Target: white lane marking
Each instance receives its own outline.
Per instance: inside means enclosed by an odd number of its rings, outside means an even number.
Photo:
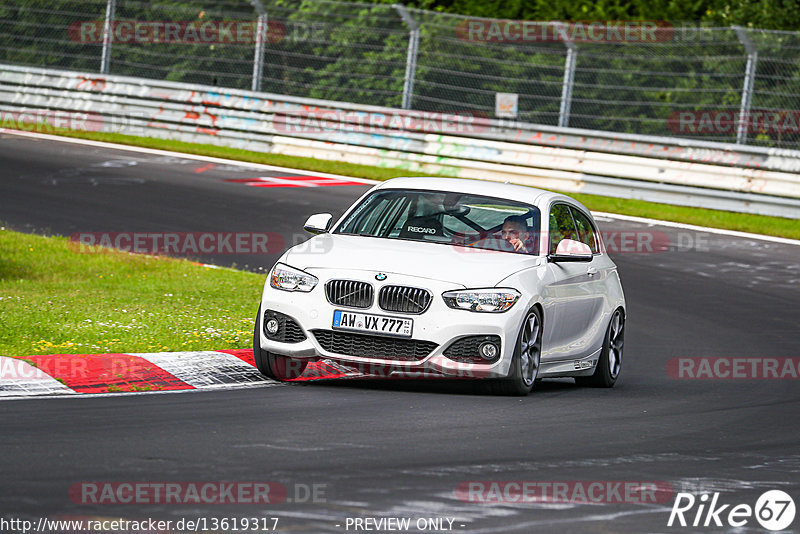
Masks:
[[[57,141],[118,150],[125,150],[147,154],[160,155],[189,159],[274,171],[294,173],[308,173],[308,170],[297,169],[245,162],[240,161],[154,149],[72,138],[32,132],[19,131],[0,128],[0,133],[4,134]],[[795,240],[759,234],[692,225],[661,220],[602,212],[591,212],[595,215],[623,220],[687,229],[750,239],[757,239],[792,245],[800,245],[800,240]],[[381,182],[379,181],[333,174],[314,172],[318,176],[358,181],[367,184],[376,184]]]
[[[606,217],[619,220],[671,227],[729,236],[750,239],[755,239],[797,246],[800,246],[800,240],[796,240],[774,236],[722,229],[687,224],[640,217],[592,211],[593,215],[599,217]]]
[[[196,388],[223,388],[240,387],[256,383],[279,383],[263,377],[257,369],[235,356],[226,353],[211,351],[197,351],[191,352],[133,353],[127,353],[147,360],[186,383]]]
[[[37,368],[22,360],[8,357],[0,356],[0,397],[34,396],[45,395],[77,395],[76,392],[49,375]]]
[[[356,181],[366,184],[377,184],[379,181],[347,176],[269,165],[198,155],[155,149],[88,140],[33,132],[29,132],[0,128],[0,134],[4,134],[48,140],[64,142],[117,150],[123,150],[154,155],[168,156],[186,159],[252,168],[265,170],[298,174],[312,172],[316,176]]]

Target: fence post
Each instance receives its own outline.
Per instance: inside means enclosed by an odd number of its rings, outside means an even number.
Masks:
[[[750,120],[750,113],[752,102],[752,95],[758,57],[758,52],[744,29],[739,26],[732,26],[741,44],[744,46],[747,53],[747,60],[737,127],[737,144],[745,144],[747,139],[747,131]]]
[[[106,11],[103,32],[103,45],[102,49],[100,70],[101,74],[108,74],[110,66],[110,59],[113,36],[113,24],[115,16],[115,12],[116,0],[107,0]]]
[[[577,47],[565,31],[563,25],[556,29],[564,41],[567,48],[567,53],[565,61],[564,73],[558,123],[558,127],[567,127],[569,123],[569,119],[574,81],[574,76],[577,58]]]
[[[252,80],[251,90],[256,92],[261,91],[261,82],[263,71],[263,65],[266,43],[268,32],[268,15],[260,0],[251,0],[251,3],[258,13],[255,48],[254,54]]]
[[[393,6],[410,30],[405,74],[403,91],[402,104],[402,109],[410,109],[412,103],[414,88],[414,81],[416,68],[420,30],[419,25],[410,14],[405,6],[400,4],[393,4]]]

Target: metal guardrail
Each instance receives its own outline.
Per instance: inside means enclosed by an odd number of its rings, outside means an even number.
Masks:
[[[400,3],[262,0],[144,2],[140,0],[0,0],[0,63],[210,85],[354,103],[430,111],[470,110],[552,126],[614,131],[800,150],[799,110],[800,32],[759,29],[759,16],[752,17],[755,25],[717,27],[690,21],[643,20],[545,21],[492,19],[405,7]],[[728,19],[717,13],[711,19]]]
[[[45,110],[83,117],[86,129],[222,145],[259,151],[490,180],[508,181],[568,192],[580,192],[726,210],[800,218],[800,151],[551,127],[472,116],[448,115],[352,104],[136,78],[0,65],[0,117],[10,117],[23,125],[26,112],[30,121],[46,120]]]

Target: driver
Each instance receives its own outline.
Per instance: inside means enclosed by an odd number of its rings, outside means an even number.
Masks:
[[[528,254],[536,252],[532,237],[532,233],[527,224],[525,217],[518,215],[512,215],[505,219],[502,227],[501,234],[503,239],[512,246],[515,252],[528,253]]]

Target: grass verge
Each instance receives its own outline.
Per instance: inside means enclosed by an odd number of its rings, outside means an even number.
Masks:
[[[110,133],[55,130],[50,133],[72,137],[208,156],[335,174],[378,180],[384,180],[401,176],[426,176],[426,174],[395,168],[374,167],[341,162],[263,153],[224,147]],[[690,224],[797,239],[800,239],[800,225],[797,220],[784,218],[679,206],[642,201],[583,194],[566,193],[586,205],[591,210],[658,219]]]
[[[136,255],[98,247],[82,253],[66,238],[29,235],[2,228],[0,232],[0,355],[19,356],[42,354],[78,354],[120,352],[150,352],[249,348],[252,342],[253,324],[264,276],[230,269],[212,269],[184,260]]]

